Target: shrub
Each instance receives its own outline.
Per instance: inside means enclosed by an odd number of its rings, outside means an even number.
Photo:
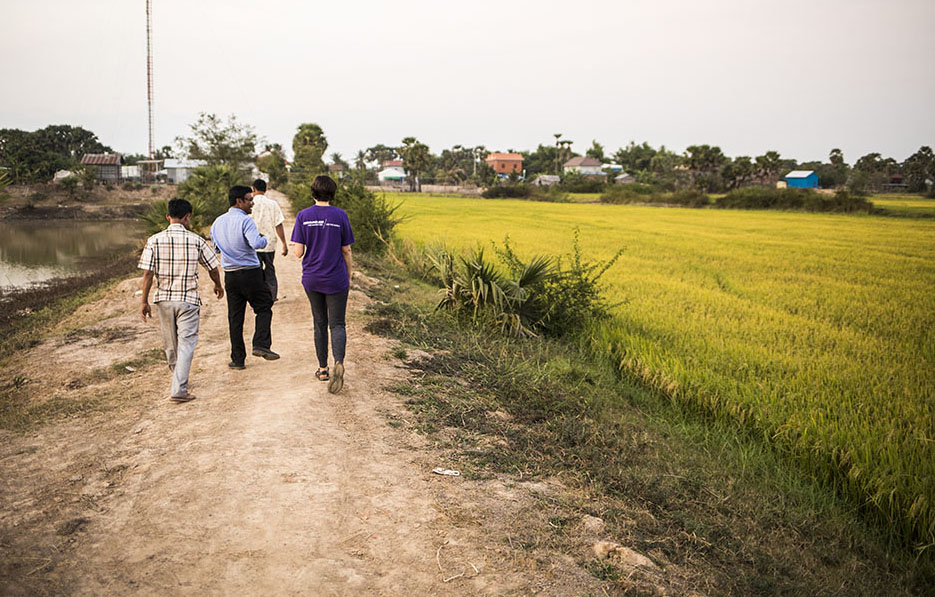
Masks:
[[[604,191],[607,186],[603,177],[585,175],[574,171],[562,173],[560,186],[565,192],[582,193],[599,193]]]
[[[673,205],[696,208],[705,207],[711,203],[710,198],[705,194],[695,189],[687,189],[670,193],[662,193],[654,191],[650,185],[638,185],[634,183],[623,186],[613,186],[601,195],[600,202],[611,204],[621,204],[642,203],[660,205]]]
[[[869,213],[874,207],[865,197],[852,194],[847,191],[839,191],[832,196],[821,194],[809,189],[792,188],[778,189],[763,187],[748,187],[731,191],[713,205],[718,208],[796,210],[814,212],[827,212],[850,213],[860,212]]]
[[[557,185],[546,187],[535,186],[522,182],[507,181],[491,186],[482,193],[482,196],[486,198],[509,198],[548,202],[555,202],[566,203],[572,201],[566,191]]]
[[[532,195],[534,187],[524,182],[503,181],[491,186],[482,193],[483,198],[518,198],[523,199],[528,198]]]
[[[215,219],[229,209],[228,194],[230,187],[239,184],[248,184],[242,172],[228,165],[206,165],[193,170],[188,179],[177,188],[178,196],[189,201],[193,207],[191,230],[199,234],[206,235]],[[141,218],[145,222],[150,233],[158,232],[166,227],[167,200],[162,200],[151,203],[146,213]],[[154,195],[160,190],[154,186],[152,190]]]
[[[676,191],[665,197],[664,203],[674,205],[696,208],[704,207],[710,205],[711,201],[708,195],[700,191],[693,189],[687,189]]]
[[[494,247],[500,264],[486,258],[483,249],[475,249],[463,256],[456,256],[444,248],[429,249],[427,253],[442,285],[443,296],[436,308],[447,308],[475,324],[491,324],[511,336],[533,336],[539,333],[556,337],[580,333],[591,321],[608,317],[610,307],[603,297],[599,279],[618,259],[622,251],[604,263],[589,263],[581,258],[577,229],[574,235],[573,249],[566,262],[562,257],[537,256],[527,261],[520,260],[506,238],[502,248]]]

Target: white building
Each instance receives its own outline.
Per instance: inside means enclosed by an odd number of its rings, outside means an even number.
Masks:
[[[576,157],[571,159],[564,163],[563,168],[563,172],[570,172],[575,171],[584,175],[603,175],[603,163],[595,158],[586,157]]]
[[[180,184],[186,181],[190,175],[192,170],[196,168],[208,164],[203,160],[185,160],[170,158],[165,160],[164,168],[167,176],[167,182],[170,184]]]

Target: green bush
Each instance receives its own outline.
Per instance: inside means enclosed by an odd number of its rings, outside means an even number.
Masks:
[[[557,337],[580,333],[592,322],[609,316],[610,305],[604,299],[599,279],[618,259],[622,251],[604,263],[593,263],[582,260],[576,229],[572,253],[567,258],[538,256],[524,262],[516,254],[506,238],[502,248],[494,247],[499,262],[487,258],[480,247],[457,257],[445,248],[434,248],[426,251],[441,283],[443,296],[436,308],[447,308],[472,323],[492,325],[510,336],[533,336],[540,334]]]
[[[534,186],[524,182],[504,181],[488,188],[481,195],[486,198],[509,198],[548,202],[568,203],[572,200],[564,189],[557,185],[546,187]]]
[[[244,173],[229,165],[218,164],[204,166],[194,169],[188,179],[177,188],[178,196],[189,201],[193,207],[191,230],[203,236],[207,235],[214,220],[229,209],[228,192],[231,187],[238,184],[249,184]],[[150,233],[158,232],[166,227],[167,200],[160,200],[151,204],[147,211],[141,218],[145,222]],[[152,187],[154,194],[158,192],[158,187]]]
[[[504,181],[493,185],[486,189],[481,195],[485,198],[515,198],[524,199],[528,198],[532,195],[534,187],[524,182]]]
[[[873,205],[864,197],[843,190],[831,195],[822,194],[809,189],[793,188],[778,189],[766,187],[748,187],[732,191],[717,201],[713,207],[733,209],[766,209],[808,211],[808,212],[871,213]]]
[[[710,198],[706,194],[694,189],[688,189],[667,193],[656,192],[650,185],[639,185],[635,184],[619,185],[611,187],[601,195],[600,202],[611,204],[624,204],[641,203],[659,205],[672,205],[696,208],[705,207],[711,203]]]
[[[601,193],[608,187],[603,177],[598,177],[585,175],[575,171],[571,171],[562,174],[560,186],[563,191],[574,193]]]

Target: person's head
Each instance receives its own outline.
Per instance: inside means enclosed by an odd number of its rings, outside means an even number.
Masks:
[[[171,223],[178,223],[182,224],[187,228],[190,224],[193,208],[190,202],[184,199],[178,198],[173,198],[168,203],[168,208],[166,218]]]
[[[320,175],[315,178],[311,184],[311,192],[312,196],[316,201],[325,202],[329,202],[333,200],[337,189],[337,185],[333,179],[326,175]]]
[[[262,194],[266,192],[267,188],[267,184],[265,180],[261,179],[256,179],[253,183],[254,194]]]
[[[229,203],[231,207],[236,207],[242,210],[248,214],[252,213],[253,203],[253,195],[252,190],[250,187],[243,185],[234,185],[229,191]]]

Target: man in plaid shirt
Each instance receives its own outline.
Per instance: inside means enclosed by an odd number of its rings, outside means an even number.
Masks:
[[[188,230],[192,215],[192,205],[184,199],[173,199],[168,202],[167,219],[170,223],[167,229],[150,237],[143,250],[138,267],[144,271],[140,314],[144,324],[152,315],[148,297],[155,277],[157,288],[153,302],[158,306],[160,323],[168,365],[173,374],[169,399],[176,402],[187,402],[195,398],[188,390],[188,379],[194,351],[197,343],[201,300],[198,291],[198,264],[205,266],[214,284],[214,292],[219,300],[225,296],[218,269],[219,263],[213,250],[203,238]]]

